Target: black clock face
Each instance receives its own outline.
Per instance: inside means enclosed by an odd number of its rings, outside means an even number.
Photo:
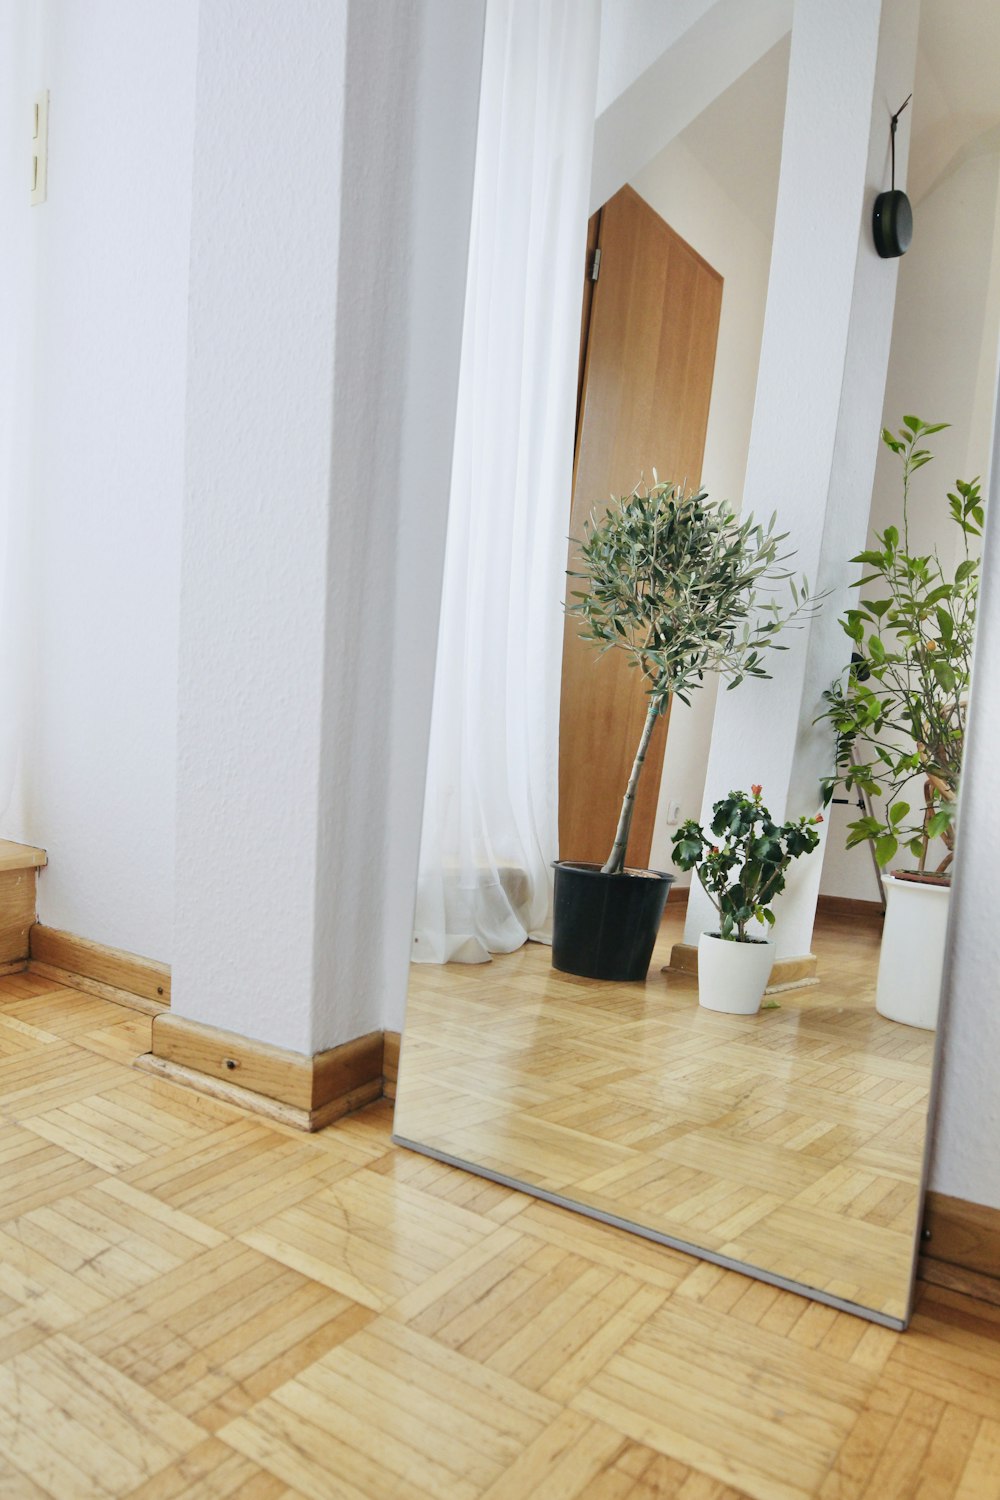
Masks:
[[[892,190],[878,195],[875,202],[873,216],[873,237],[877,252],[881,258],[893,258],[903,255],[911,244],[913,223],[911,206],[905,193],[900,190]]]

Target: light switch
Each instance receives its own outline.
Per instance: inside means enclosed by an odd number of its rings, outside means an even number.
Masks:
[[[33,102],[32,117],[32,146],[30,188],[30,204],[35,205],[45,202],[47,194],[47,150],[49,95],[47,90],[37,94]]]

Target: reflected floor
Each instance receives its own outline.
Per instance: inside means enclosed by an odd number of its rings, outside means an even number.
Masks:
[[[599,982],[553,972],[548,948],[534,944],[485,965],[413,966],[394,1130],[400,1137],[898,1319],[905,1316],[919,1190],[934,1036],[880,1018],[873,1007],[880,926],[838,917],[820,917],[814,940],[821,982],[772,997],[778,1004],[750,1018],[701,1011],[694,977],[659,971],[682,934],[683,912],[669,909],[645,985]]]

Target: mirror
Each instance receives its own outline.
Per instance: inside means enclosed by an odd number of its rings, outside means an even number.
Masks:
[[[671,860],[675,834],[689,818],[700,819],[706,772],[722,736],[738,739],[742,688],[717,712],[713,684],[669,712],[660,785],[649,799],[645,848],[628,862],[674,873],[645,981],[619,981],[554,970],[551,949],[537,940],[473,963],[468,952],[412,967],[393,1131],[398,1142],[552,1201],[894,1327],[905,1326],[911,1300],[936,1041],[937,977],[929,1010],[902,1013],[915,985],[905,963],[937,922],[938,975],[944,950],[948,891],[904,880],[888,883],[889,921],[884,921],[884,873],[919,862],[919,834],[905,830],[927,823],[934,865],[947,860],[950,796],[934,791],[923,818],[923,775],[897,796],[872,800],[872,778],[845,764],[828,809],[825,847],[791,869],[777,920],[819,888],[811,940],[778,958],[761,1010],[731,1015],[699,1004],[697,949],[703,903]],[[992,289],[1000,260],[996,230],[1000,163],[993,104],[958,115],[963,47],[984,51],[983,35],[963,35],[941,3],[924,3],[907,189],[915,207],[914,243],[900,270],[883,420],[897,434],[905,412],[952,423],[945,431],[911,436],[935,451],[934,464],[911,477],[907,553],[938,557],[947,580],[978,548],[976,514],[965,508],[966,531],[948,511],[956,476],[973,481],[989,461],[1000,309]],[[776,193],[787,38],[760,60],[633,181],[631,188],[709,268],[728,242],[739,247],[726,266],[711,400],[701,439],[709,494],[742,494]],[[887,527],[902,533],[900,485],[905,454],[883,447],[875,476],[867,549],[884,552]],[[967,695],[930,659],[952,642],[942,595],[920,650],[929,674],[964,707]],[[844,698],[827,706],[841,718],[818,728],[865,766],[875,755],[863,735],[848,743]],[[494,882],[510,908],[519,909],[520,856],[497,851]],[[859,597],[877,603],[856,644],[870,657],[884,584],[867,584]],[[883,935],[898,916],[903,924],[890,966],[883,963]],[[742,129],[753,166],[731,145]],[[623,491],[639,477],[632,470],[614,482]],[[872,683],[871,659],[853,685]],[[840,636],[841,662],[846,664],[853,642]],[[989,199],[990,213],[962,208]],[[908,814],[881,814],[908,801]]]

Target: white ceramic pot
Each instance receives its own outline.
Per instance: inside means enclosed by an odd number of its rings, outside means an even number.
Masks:
[[[881,947],[876,994],[876,1010],[886,1018],[926,1030],[936,1028],[939,1007],[950,894],[950,887],[904,880],[889,875],[885,880],[887,907]]]
[[[704,933],[699,938],[698,967],[699,1005],[711,1010],[744,1015],[755,1014],[759,1009],[774,959],[774,944],[770,941],[741,942],[726,940],[712,934]]]

